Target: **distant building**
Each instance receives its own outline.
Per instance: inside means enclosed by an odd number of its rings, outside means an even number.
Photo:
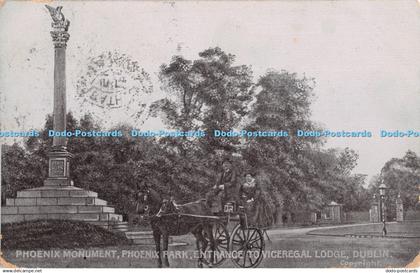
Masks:
[[[323,223],[340,223],[344,222],[345,219],[343,209],[343,205],[333,201],[327,205],[321,212],[321,220],[320,218],[318,222]]]

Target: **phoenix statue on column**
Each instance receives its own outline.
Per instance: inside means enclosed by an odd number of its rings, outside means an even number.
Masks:
[[[67,20],[66,20],[62,12],[61,13],[62,6],[59,6],[55,8],[47,5],[45,5],[47,9],[48,9],[53,21],[53,24],[59,26],[64,26],[64,27],[67,32],[70,22]]]

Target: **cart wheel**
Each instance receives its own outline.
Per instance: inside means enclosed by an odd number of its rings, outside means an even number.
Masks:
[[[258,266],[261,262],[263,257],[263,253],[265,246],[263,234],[261,230],[257,228],[244,228],[239,224],[235,226],[230,239],[230,249],[232,256],[232,260],[235,266],[245,268],[253,268]]]
[[[206,254],[204,258],[210,267],[216,267],[222,264],[226,259],[228,253],[229,247],[229,234],[225,225],[218,222],[213,225],[212,234],[213,232],[214,246],[215,247],[214,254],[211,250],[210,240],[208,234],[205,234],[205,238],[208,242],[206,252]]]

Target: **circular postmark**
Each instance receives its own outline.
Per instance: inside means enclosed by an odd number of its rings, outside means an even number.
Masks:
[[[77,98],[79,101],[83,112],[88,112],[92,114],[103,121],[108,122],[114,117],[124,115],[123,119],[127,122],[127,118],[136,124],[144,122],[145,116],[148,105],[146,96],[153,92],[153,87],[148,73],[140,67],[138,62],[133,60],[128,55],[115,52],[107,52],[95,57],[90,58],[85,73],[81,76],[77,82]]]

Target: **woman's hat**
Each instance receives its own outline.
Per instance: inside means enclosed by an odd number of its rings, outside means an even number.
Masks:
[[[245,168],[244,175],[245,176],[248,174],[252,175],[254,178],[256,175],[256,170],[253,168],[247,168],[246,170]]]

